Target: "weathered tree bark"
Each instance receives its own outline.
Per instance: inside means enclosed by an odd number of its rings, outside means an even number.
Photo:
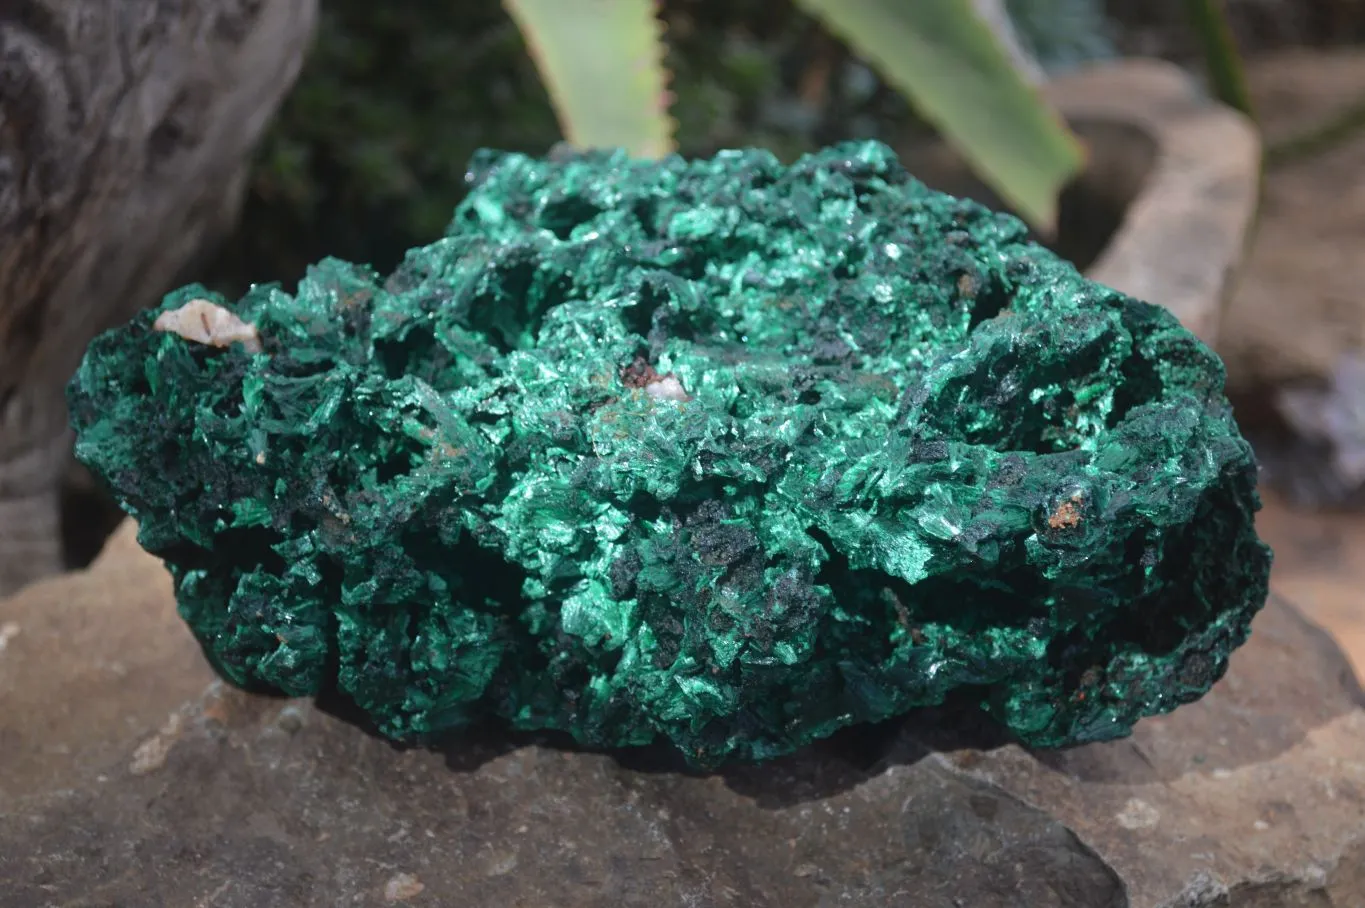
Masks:
[[[67,438],[63,388],[91,337],[154,300],[235,222],[244,189],[250,153],[298,73],[315,25],[318,0],[0,0],[0,595],[60,567],[56,489],[66,461]]]

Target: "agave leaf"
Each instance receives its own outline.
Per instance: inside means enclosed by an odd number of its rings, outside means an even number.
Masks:
[[[1187,11],[1196,34],[1203,48],[1206,67],[1210,84],[1219,100],[1254,119],[1255,113],[1241,56],[1223,3],[1218,0],[1189,0]]]
[[[1005,50],[968,0],[796,0],[798,5],[818,18],[910,101],[968,161],[981,178],[1037,228],[1049,233],[1055,229],[1059,191],[1084,163],[1081,146],[1035,88],[1013,67]]]
[[[656,16],[654,0],[502,0],[505,8],[515,21],[541,74],[567,142],[580,148],[623,148],[637,157],[661,157],[673,149],[673,122],[667,112],[666,71],[664,67],[663,25]]]

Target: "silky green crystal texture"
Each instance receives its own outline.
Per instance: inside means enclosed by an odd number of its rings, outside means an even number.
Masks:
[[[1059,746],[1124,736],[1137,720],[1199,698],[1222,674],[1266,597],[1270,554],[1254,533],[1256,464],[1224,398],[1222,363],[1167,312],[1097,284],[1027,238],[1019,220],[924,188],[881,144],[844,144],[785,166],[763,151],[724,152],[711,160],[642,162],[603,152],[550,161],[484,152],[469,167],[470,192],[442,240],[413,251],[389,278],[335,259],[311,268],[294,294],[259,286],[234,304],[192,286],[93,343],[68,393],[79,455],[140,523],[140,543],[168,563],[182,615],[221,674],[237,684],[301,695],[340,691],[392,738],[429,741],[489,718],[523,729],[564,729],[588,746],[617,747],[668,739],[697,765],[775,757],[852,723],[881,720],[957,695],[973,698],[1030,746]],[[255,328],[247,343],[217,345],[157,327],[157,318],[204,299]]]

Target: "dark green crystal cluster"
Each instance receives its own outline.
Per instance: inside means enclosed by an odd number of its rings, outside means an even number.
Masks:
[[[338,688],[393,738],[424,740],[491,716],[523,729],[565,729],[590,746],[625,746],[667,738],[698,764],[774,757],[853,722],[885,719],[957,692],[974,697],[1028,744],[1054,746],[1123,736],[1138,719],[1198,698],[1222,673],[1266,596],[1270,554],[1253,532],[1256,466],[1224,400],[1222,364],[1165,311],[1095,284],[1026,237],[1020,221],[923,188],[881,144],[838,146],[785,167],[763,151],[649,163],[601,153],[555,162],[486,153],[470,165],[471,190],[443,240],[412,252],[388,279],[335,259],[311,269],[294,294],[259,286],[234,305],[192,286],[93,344],[69,392],[79,454],[140,522],[140,541],[172,570],[181,612],[219,671],[234,682],[302,695]],[[168,330],[168,318],[188,305],[204,329]],[[210,330],[210,314],[236,322],[236,344]]]

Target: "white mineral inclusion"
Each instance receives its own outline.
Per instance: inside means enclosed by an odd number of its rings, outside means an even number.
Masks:
[[[1119,825],[1125,829],[1131,830],[1148,829],[1156,826],[1160,820],[1160,813],[1156,808],[1146,802],[1136,798],[1130,798],[1115,818]]]
[[[651,398],[658,400],[670,400],[685,402],[691,399],[675,376],[667,375],[643,386],[645,391]]]
[[[255,326],[244,322],[229,310],[204,299],[193,299],[177,309],[164,312],[157,317],[153,326],[155,331],[174,333],[187,340],[219,347],[228,347],[238,341],[249,354],[262,352],[261,340]]]

